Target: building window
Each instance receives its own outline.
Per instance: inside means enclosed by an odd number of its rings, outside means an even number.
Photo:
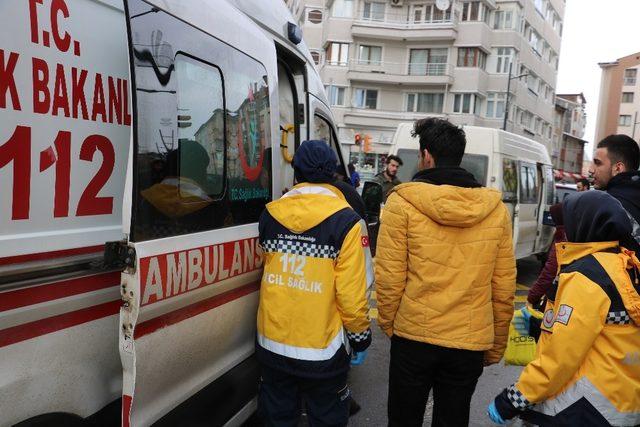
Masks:
[[[358,52],[358,63],[368,65],[381,65],[381,55],[382,49],[380,46],[376,46],[360,45]]]
[[[486,53],[478,48],[458,48],[458,56],[457,67],[476,67],[480,68],[484,70],[486,63]]]
[[[454,99],[453,113],[468,114],[479,114],[481,99],[477,95],[473,94],[455,94]]]
[[[409,93],[407,96],[407,111],[410,112],[431,113],[435,113],[439,114],[443,112],[444,93]]]
[[[473,1],[469,2],[464,2],[463,5],[462,21],[482,21],[487,22],[489,17],[489,11],[485,5],[479,1]]]
[[[631,115],[620,115],[619,118],[619,126],[631,126]]]
[[[335,65],[346,66],[348,62],[348,56],[349,44],[347,43],[330,42],[327,47],[325,51],[325,59],[327,63],[331,65]]]
[[[488,93],[487,97],[486,118],[503,118],[505,109],[506,97],[506,93]]]
[[[451,5],[446,11],[442,11],[433,4],[413,4],[411,7],[410,17],[413,23],[419,24],[420,23],[447,22],[451,20]]]
[[[529,27],[529,38],[528,36],[529,43],[532,48],[537,55],[541,57],[542,56],[544,40],[542,38],[533,28]]]
[[[315,64],[317,65],[320,63],[320,59],[321,55],[320,52],[316,51],[310,51],[311,56]]]
[[[377,109],[378,91],[373,89],[355,89],[354,107],[358,108],[369,109]]]
[[[524,128],[529,129],[531,128],[532,116],[532,114],[528,111],[522,111],[520,118],[520,123]]]
[[[386,4],[382,2],[374,2],[366,1],[364,4],[363,15],[363,19],[379,21],[383,21],[385,17],[385,10]]]
[[[534,3],[536,11],[537,11],[544,19],[546,10],[545,3],[546,3],[545,0],[534,0]]]
[[[514,18],[514,11],[508,10],[502,11],[496,11],[494,15],[494,29],[503,30],[510,30],[515,29],[515,24],[516,20]]]
[[[634,85],[636,84],[637,70],[638,69],[626,69],[624,75],[624,85]]]
[[[312,9],[307,12],[307,21],[312,23],[314,24],[318,24],[322,23],[323,17],[323,12],[320,10],[316,9]]]
[[[409,75],[416,75],[439,76],[445,75],[448,56],[448,49],[411,49],[410,52]]]
[[[331,106],[345,106],[345,92],[346,88],[344,87],[330,85],[325,87],[329,100]]]
[[[496,66],[496,73],[501,74],[505,74],[509,72],[509,66],[513,59],[515,51],[513,48],[499,48],[495,49],[496,57],[497,61]]]
[[[540,89],[541,81],[535,74],[531,73],[526,77],[527,81],[527,86],[529,90],[533,95],[538,96]]]
[[[354,6],[355,0],[334,0],[331,10],[332,17],[353,17]]]
[[[633,103],[634,99],[634,93],[632,92],[623,92],[622,95],[622,103]]]

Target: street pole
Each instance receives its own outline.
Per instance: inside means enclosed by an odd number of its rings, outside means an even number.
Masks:
[[[638,123],[637,117],[638,115],[638,113],[636,110],[634,117],[634,121],[632,133],[632,139],[636,140],[635,139],[636,124]]]
[[[510,61],[509,68],[508,80],[505,107],[503,124],[502,130],[506,131],[507,122],[509,109],[510,87],[510,83],[512,79],[512,61]],[[497,107],[497,98],[496,100],[496,109]]]

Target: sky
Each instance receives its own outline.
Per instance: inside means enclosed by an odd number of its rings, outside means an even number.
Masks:
[[[556,92],[560,94],[583,92],[587,102],[587,125],[584,139],[593,143],[599,96],[601,70],[597,63],[604,62],[611,62],[617,59],[640,51],[640,0],[567,0],[565,12],[558,78]],[[585,148],[586,155],[591,157],[592,145]]]

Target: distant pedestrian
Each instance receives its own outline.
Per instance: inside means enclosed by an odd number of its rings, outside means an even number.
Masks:
[[[382,186],[383,192],[383,201],[385,203],[392,189],[396,186],[402,183],[397,177],[397,173],[399,169],[404,163],[400,157],[393,155],[389,155],[386,159],[385,171],[379,173],[374,177],[373,181],[378,183]]]
[[[325,141],[306,141],[294,152],[293,165],[297,184],[280,199],[268,204],[259,221],[259,243],[264,252],[264,266],[257,319],[257,337],[256,354],[261,366],[261,382],[259,394],[259,411],[267,426],[297,426],[301,415],[300,401],[304,402],[310,425],[344,426],[348,423],[350,396],[347,378],[351,360],[347,348],[352,348],[356,360],[363,361],[371,339],[366,290],[365,255],[362,249],[361,219],[330,183],[334,180],[337,158]]]
[[[552,244],[547,254],[547,260],[535,283],[530,289],[528,293],[527,300],[534,307],[538,306],[541,300],[555,279],[557,274],[558,266],[556,252],[556,244],[561,242],[566,241],[562,211],[562,204],[558,203],[550,207],[550,213],[555,225],[555,231]]]
[[[413,134],[419,138],[419,171],[411,182],[397,186],[389,197],[382,214],[376,261],[376,285],[380,328],[391,338],[391,347],[388,412],[390,426],[422,426],[428,395],[433,388],[433,426],[468,426],[471,398],[484,366],[496,363],[501,359],[506,346],[509,324],[513,314],[516,272],[512,241],[511,218],[499,191],[482,187],[469,172],[460,167],[466,144],[465,131],[445,120],[428,118],[415,122]]]
[[[549,297],[544,315],[537,357],[525,367],[516,383],[502,391],[489,406],[488,413],[493,421],[500,424],[518,416],[539,426],[640,426],[640,262],[632,252],[620,246],[619,241],[627,239],[631,229],[626,213],[619,202],[604,192],[590,191],[570,196],[564,203],[563,213],[568,243],[559,244],[558,261],[561,267],[559,279],[547,293]]]
[[[356,171],[355,166],[353,163],[348,163],[348,168],[350,176],[350,180],[351,184],[354,188],[358,188],[360,185],[360,176],[358,172]]]
[[[589,179],[583,178],[579,180],[578,180],[576,184],[576,188],[578,192],[588,191],[590,188],[590,184],[588,180]]]
[[[627,135],[610,135],[598,143],[589,172],[593,178],[594,188],[604,190],[620,201],[632,221],[632,236],[636,242],[628,248],[640,254],[640,173],[638,169],[640,165],[640,149],[635,141]]]

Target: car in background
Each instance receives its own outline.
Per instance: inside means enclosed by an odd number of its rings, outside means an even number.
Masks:
[[[556,190],[555,197],[555,203],[560,203],[564,201],[568,196],[573,194],[577,192],[577,185],[570,183],[555,183]]]

